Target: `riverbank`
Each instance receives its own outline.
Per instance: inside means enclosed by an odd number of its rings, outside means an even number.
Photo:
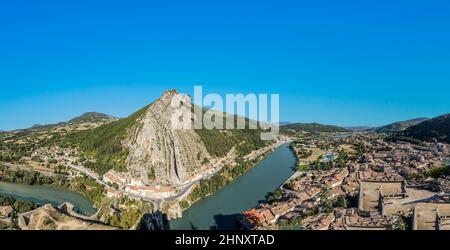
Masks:
[[[223,186],[217,187],[218,189],[222,188],[227,185],[229,185],[233,183],[236,179],[243,175],[252,168],[254,167],[261,161],[273,152],[274,151],[269,151],[271,152],[266,152],[263,154],[261,154],[255,158],[251,158],[253,159],[249,161],[251,163],[247,163],[249,167],[242,166],[242,165],[239,167],[243,167],[245,172],[240,173],[238,176],[234,176]],[[196,198],[195,200],[189,201],[189,202],[188,206],[181,206],[183,212],[189,209],[192,205],[201,200],[207,198],[212,195],[216,192],[211,192],[201,197]],[[219,170],[219,172],[215,174],[218,175],[222,174]],[[189,197],[190,193],[186,195]],[[194,189],[199,187],[197,186],[198,187],[193,187]],[[208,179],[207,179],[203,181],[208,181]],[[200,183],[201,186],[204,183]],[[180,202],[185,201],[184,199]],[[193,191],[195,190],[191,190],[191,192]]]
[[[223,165],[213,173],[199,180],[184,191],[184,195],[179,195],[178,198],[171,203],[167,202],[162,210],[168,214],[169,219],[174,219],[181,218],[184,211],[188,209],[197,202],[208,197],[227,185],[229,185],[236,179],[251,169],[282,145],[292,142],[289,138],[285,138],[272,144],[252,152],[240,158],[233,159],[235,166],[229,166]]]
[[[289,147],[288,142],[279,147],[239,177],[213,194],[193,204],[189,209],[185,210],[182,218],[170,221],[170,229],[237,229],[237,218],[242,211],[256,206],[265,200],[267,196],[283,183],[290,176],[294,173],[295,163],[295,157]]]
[[[265,148],[261,149],[245,161],[243,157],[238,160],[239,162],[234,168],[222,168],[227,171],[223,173],[226,178],[220,180],[223,184],[215,185],[215,188],[210,189],[212,185],[207,184],[207,180],[200,181],[198,185],[201,186],[206,184],[208,190],[205,196],[200,195],[195,201],[195,203],[200,202],[204,199],[208,198],[229,184],[234,184],[235,180],[246,174],[272,154],[275,149],[281,145],[282,141],[271,145]],[[68,192],[76,192],[90,201],[91,208],[95,208],[101,199],[105,197],[104,188],[88,176],[78,176],[77,178],[81,178],[79,182],[72,179],[65,178],[63,183],[53,183],[53,181],[45,181],[44,183],[49,185],[42,186],[47,188],[53,189],[57,192],[63,193]],[[42,197],[38,195],[30,193],[26,194],[15,194],[9,191],[9,194],[13,194],[20,199],[29,199],[35,195],[34,199],[30,199],[41,205],[50,204],[57,206],[67,201],[74,204],[77,210],[83,214],[89,215],[95,213],[97,210],[87,211],[78,210],[80,207],[76,201],[67,199],[67,195],[64,194],[60,199],[50,199],[46,196]],[[113,216],[105,219],[105,223],[117,224],[117,218]],[[39,175],[29,179],[34,181],[30,183],[41,183],[41,181],[35,182],[34,180],[40,180],[40,176]],[[37,185],[29,186],[25,184],[17,184],[20,185],[25,185],[30,189],[34,189],[41,186]],[[217,177],[210,177],[214,181],[218,181]],[[137,213],[137,212],[133,212],[133,219]],[[105,207],[101,203],[102,206],[97,206],[98,208]],[[131,223],[120,223],[123,224],[127,224],[126,226]],[[23,179],[28,184],[28,180]],[[140,214],[142,209],[138,209]],[[31,171],[27,171],[31,175]],[[193,201],[189,206],[194,203]],[[45,178],[49,178],[47,175]],[[13,185],[16,183],[10,183]],[[38,188],[39,193],[40,188]]]
[[[94,208],[94,204],[88,199],[77,192],[65,190],[51,186],[43,185],[30,185],[4,182],[0,182],[0,194],[4,196],[11,196],[17,199],[26,201],[30,201],[35,203],[41,206],[47,204],[51,204],[55,206],[58,206],[65,202],[71,202],[75,207],[75,211],[76,211],[88,216],[96,213],[97,209]]]
[[[9,167],[0,163],[0,181],[34,186],[37,185],[43,185],[58,189],[65,191],[71,191],[76,192],[82,195],[98,206],[99,206],[102,199],[105,195],[103,186],[101,184],[97,184],[95,180],[87,176],[80,175],[72,177],[59,174],[47,175],[49,174],[43,174],[32,169],[14,168]]]

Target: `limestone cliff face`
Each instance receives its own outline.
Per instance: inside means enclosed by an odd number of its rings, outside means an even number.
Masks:
[[[144,115],[141,116],[129,133],[129,137],[125,142],[125,147],[129,150],[129,154],[127,164],[128,171],[134,176],[150,182],[157,182],[164,184],[179,185],[200,172],[202,168],[207,167],[205,163],[210,161],[211,157],[201,139],[192,127],[188,129],[178,129],[172,126],[172,116],[178,112],[191,112],[190,100],[189,96],[172,91],[167,91],[163,96],[150,105]],[[189,109],[181,109],[181,102],[188,106]]]

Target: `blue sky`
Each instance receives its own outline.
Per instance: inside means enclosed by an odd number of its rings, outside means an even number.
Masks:
[[[233,93],[280,93],[281,121],[317,122],[341,125],[379,125],[394,121],[418,117],[431,117],[450,112],[450,1],[392,1],[378,0],[356,1],[232,1],[95,1],[17,1],[2,1],[0,12],[0,130],[8,130],[67,120],[86,111],[96,111],[123,117],[153,101],[167,89],[174,89],[191,94],[195,85],[203,85],[204,92]]]

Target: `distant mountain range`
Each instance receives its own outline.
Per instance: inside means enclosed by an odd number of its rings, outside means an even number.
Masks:
[[[428,120],[428,118],[417,118],[409,120],[394,122],[387,125],[382,126],[378,127],[360,126],[355,126],[341,127],[333,125],[325,125],[318,123],[290,123],[281,125],[281,128],[285,130],[293,130],[297,132],[301,131],[310,132],[363,132],[386,133],[396,133],[404,130],[411,126],[416,125],[424,121]]]
[[[355,132],[359,132],[366,131],[371,129],[371,127],[367,126],[352,126],[350,127],[343,127],[347,130]]]
[[[424,121],[428,120],[428,118],[414,118],[416,119],[412,119],[404,121],[400,121],[389,124],[381,127],[375,128],[370,129],[370,130],[374,130],[374,132],[381,133],[394,133],[402,131],[410,127],[418,124]]]
[[[410,119],[410,120],[394,122],[387,125],[380,126],[376,127],[362,126],[353,126],[343,127],[346,129],[353,132],[363,132],[384,133],[396,133],[404,130],[411,126],[418,124],[424,121],[428,120],[428,118],[416,118],[414,119]]]
[[[337,132],[348,132],[350,131],[344,128],[332,125],[327,125],[316,123],[292,123],[290,124],[284,125],[280,127],[282,131],[287,131],[292,130],[296,132],[308,132],[312,133],[317,132],[326,132],[330,133]]]
[[[100,122],[111,121],[116,119],[115,117],[108,115],[96,112],[87,112],[78,117],[74,118],[69,121],[69,123],[79,123],[94,122],[92,123]]]
[[[105,124],[119,119],[112,116],[96,112],[86,112],[81,115],[70,120],[65,122],[61,122],[53,124],[35,124],[30,127],[31,128],[22,129],[18,129],[14,131],[30,132],[40,130],[44,130],[53,129],[51,128],[67,125],[75,125],[87,123],[100,124]],[[2,131],[5,132],[7,131]]]
[[[279,124],[278,122],[279,126],[282,126],[287,125],[292,123],[290,122],[279,122]]]
[[[325,125],[317,123],[291,123],[280,126],[282,132],[287,133],[291,131],[300,132],[302,131],[307,132],[327,132],[331,133],[342,132],[363,132],[386,133],[392,134],[396,137],[406,137],[417,140],[424,141],[438,141],[448,143],[450,143],[450,114],[446,114],[432,119],[426,118],[417,118],[404,121],[400,121],[379,127],[357,126],[342,127],[331,125]]]
[[[410,137],[418,140],[427,141],[432,141],[436,140],[441,142],[450,143],[450,114],[446,114],[435,118],[424,121],[415,125],[411,126],[397,134],[399,136]]]

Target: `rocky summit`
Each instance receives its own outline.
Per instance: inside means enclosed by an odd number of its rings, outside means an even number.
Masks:
[[[188,112],[191,112],[190,99],[189,95],[181,94],[175,91],[167,91],[160,98],[150,105],[141,117],[139,118],[125,141],[125,146],[129,151],[127,162],[127,168],[130,173],[147,181],[149,176],[160,182],[170,184],[180,184],[199,172],[203,165],[211,160],[211,156],[201,138],[197,133],[192,126],[188,129],[178,129],[172,126],[172,116],[178,112],[187,112],[180,110],[180,105],[172,105],[172,103],[181,101],[190,107]]]

